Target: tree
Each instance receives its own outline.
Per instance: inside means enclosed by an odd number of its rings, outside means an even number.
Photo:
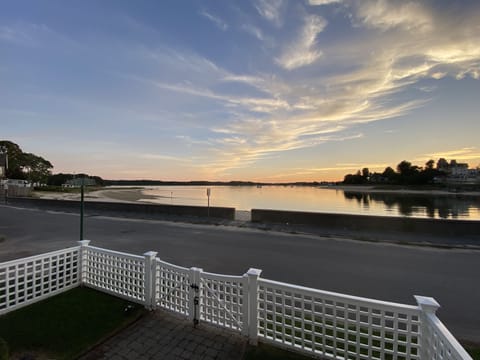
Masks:
[[[42,157],[31,153],[24,153],[23,169],[26,174],[28,180],[29,180],[33,183],[37,183],[39,182],[46,183],[51,173],[50,169],[52,169],[53,165]]]
[[[397,169],[398,173],[402,176],[406,176],[410,175],[413,172],[411,163],[405,160],[404,160],[397,165]]]
[[[441,171],[444,171],[448,170],[449,166],[449,164],[445,158],[440,158],[437,162],[437,169]]]
[[[423,182],[423,180],[420,180],[420,170],[422,169],[417,166],[413,165],[409,162],[405,160],[404,160],[397,165],[397,170],[399,174],[399,177],[400,183],[409,184],[415,184]]]
[[[425,163],[425,169],[428,170],[433,170],[434,168],[435,161],[432,159],[431,159]]]
[[[381,175],[387,179],[389,183],[395,183],[397,180],[398,175],[393,168],[389,167],[387,167]]]
[[[362,169],[362,177],[366,180],[368,179],[370,174],[369,169],[365,167],[365,168]]]
[[[366,180],[365,179],[362,175],[359,169],[356,174],[349,174],[345,175],[343,183],[346,184],[361,184],[365,183]]]
[[[4,141],[0,141],[0,146],[4,146],[7,150],[8,158],[8,167],[6,171],[6,177],[9,178],[22,179],[26,179],[25,175],[22,170],[23,158],[23,153],[18,145],[10,141],[2,140]]]
[[[45,182],[51,173],[50,171],[53,167],[53,165],[42,157],[31,153],[24,153],[18,145],[10,141],[5,141],[0,141],[0,146],[6,147],[8,156],[8,168],[6,172],[7,178],[29,180],[33,182]]]

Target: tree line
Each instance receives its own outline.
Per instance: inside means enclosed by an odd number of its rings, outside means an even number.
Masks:
[[[368,168],[363,168],[362,170],[358,170],[356,174],[346,174],[343,181],[344,184],[376,184],[383,183],[388,184],[411,185],[422,185],[433,184],[436,177],[442,176],[446,176],[445,167],[443,165],[446,160],[440,158],[435,169],[435,160],[428,160],[423,168],[412,164],[411,162],[404,160],[397,165],[395,170],[391,167],[386,167],[382,173],[375,172],[371,173]]]
[[[61,173],[57,174],[52,174],[53,164],[41,156],[36,155],[32,153],[24,152],[19,145],[7,140],[2,140],[0,143],[0,149],[5,149],[8,156],[8,166],[5,174],[6,178],[24,180],[28,181],[34,184],[44,184],[54,186],[60,186],[64,184],[69,180],[76,178],[80,178],[84,177],[94,179],[98,185],[103,185],[103,179],[97,176],[90,176],[86,174],[65,174]]]

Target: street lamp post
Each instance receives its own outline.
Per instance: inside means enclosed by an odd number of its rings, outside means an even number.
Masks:
[[[80,211],[80,240],[84,240],[84,179],[82,176],[81,185],[81,192]]]

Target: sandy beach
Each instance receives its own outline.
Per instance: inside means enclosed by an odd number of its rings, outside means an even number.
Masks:
[[[133,203],[134,202],[143,202],[147,203],[149,201],[143,201],[141,200],[156,199],[155,196],[143,194],[144,189],[138,188],[128,188],[122,189],[115,188],[111,189],[107,189],[94,191],[85,193],[84,197],[86,201],[96,201],[119,202]],[[80,200],[80,193],[74,193],[51,192],[41,191],[35,191],[33,196],[43,199],[68,200],[76,201]]]

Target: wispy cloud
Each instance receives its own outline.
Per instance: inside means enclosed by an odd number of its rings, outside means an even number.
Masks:
[[[78,46],[78,44],[63,34],[55,31],[47,25],[43,24],[20,22],[7,25],[0,25],[0,42],[2,41],[28,47],[52,46],[52,41],[56,44],[61,44],[64,46],[71,46],[73,45]]]
[[[271,22],[277,26],[281,26],[283,23],[283,11],[285,7],[286,3],[284,0],[256,0],[254,5],[259,14],[264,18]]]
[[[263,41],[265,40],[265,36],[261,30],[257,27],[251,24],[243,24],[241,27],[244,31],[258,39],[258,40]]]
[[[309,5],[324,5],[336,2],[347,3],[353,19],[355,37],[352,41],[340,34],[334,41],[317,39],[326,35],[327,20],[317,15],[304,14],[308,11],[317,12],[323,10],[306,6],[306,2],[295,4],[297,12],[286,12],[287,2],[259,0],[253,3],[261,17],[278,26],[284,24],[286,28],[257,27],[248,19],[239,27],[229,26],[213,12],[201,11],[201,15],[223,30],[243,31],[263,42],[268,41],[268,36],[278,36],[275,43],[287,45],[264,50],[262,62],[252,55],[253,61],[241,67],[205,55],[156,42],[148,44],[132,44],[108,48],[109,58],[125,59],[138,66],[133,70],[108,69],[117,77],[129,84],[128,98],[139,91],[137,109],[143,109],[144,104],[150,104],[148,111],[126,110],[132,104],[110,104],[115,111],[98,105],[104,101],[87,98],[71,112],[84,115],[84,111],[97,112],[95,117],[144,126],[163,134],[169,125],[172,129],[159,143],[168,138],[177,147],[164,152],[153,148],[140,151],[135,160],[150,164],[159,161],[168,161],[170,165],[188,166],[220,176],[239,168],[254,167],[262,161],[292,150],[305,152],[322,144],[361,139],[364,131],[363,124],[403,116],[426,104],[435,94],[435,82],[447,78],[479,77],[480,50],[479,43],[478,11],[458,12],[459,22],[430,7],[428,2],[310,0]],[[0,41],[8,43],[55,43],[56,36],[49,28],[10,26],[0,27]],[[297,175],[342,170],[352,171],[365,166],[374,169],[388,166],[382,163],[364,163],[295,169]],[[424,159],[443,157],[464,161],[480,159],[480,153],[475,147],[426,154]],[[155,39],[156,30],[134,23],[135,29]],[[412,88],[417,89],[414,99],[405,92]],[[401,120],[391,126],[401,129]],[[93,60],[98,60],[98,52],[92,52]],[[102,49],[103,45],[97,43],[95,49]],[[285,41],[284,33],[292,34]],[[182,150],[191,149],[187,156]]]
[[[342,0],[307,0],[308,4],[312,6],[316,6],[327,5],[335,3],[340,3],[344,1]]]
[[[200,16],[201,15],[209,20],[213,23],[219,28],[224,31],[226,31],[228,28],[228,24],[223,20],[221,18],[210,13],[205,10],[203,10],[200,12]]]
[[[299,68],[314,63],[317,59],[321,57],[322,53],[321,51],[315,48],[316,40],[318,34],[323,31],[327,24],[327,21],[322,17],[314,15],[307,16],[302,30],[299,36],[287,47],[276,61],[279,65],[288,70]]]
[[[145,153],[137,155],[139,158],[151,160],[162,160],[166,161],[185,162],[190,162],[190,160],[186,158],[182,157],[175,156],[162,154],[148,153]]]
[[[359,2],[357,15],[365,25],[375,28],[379,28],[383,30],[387,30],[391,28],[402,28],[406,30],[424,31],[431,30],[433,26],[432,22],[432,18],[429,12],[420,2],[408,1],[403,1],[397,2],[385,0],[365,0]]]
[[[450,150],[434,152],[435,153],[424,154],[420,156],[415,159],[417,161],[425,161],[431,159],[437,160],[440,158],[444,158],[448,160],[467,161],[467,162],[473,160],[480,161],[480,151],[475,147],[465,147],[465,148]]]

